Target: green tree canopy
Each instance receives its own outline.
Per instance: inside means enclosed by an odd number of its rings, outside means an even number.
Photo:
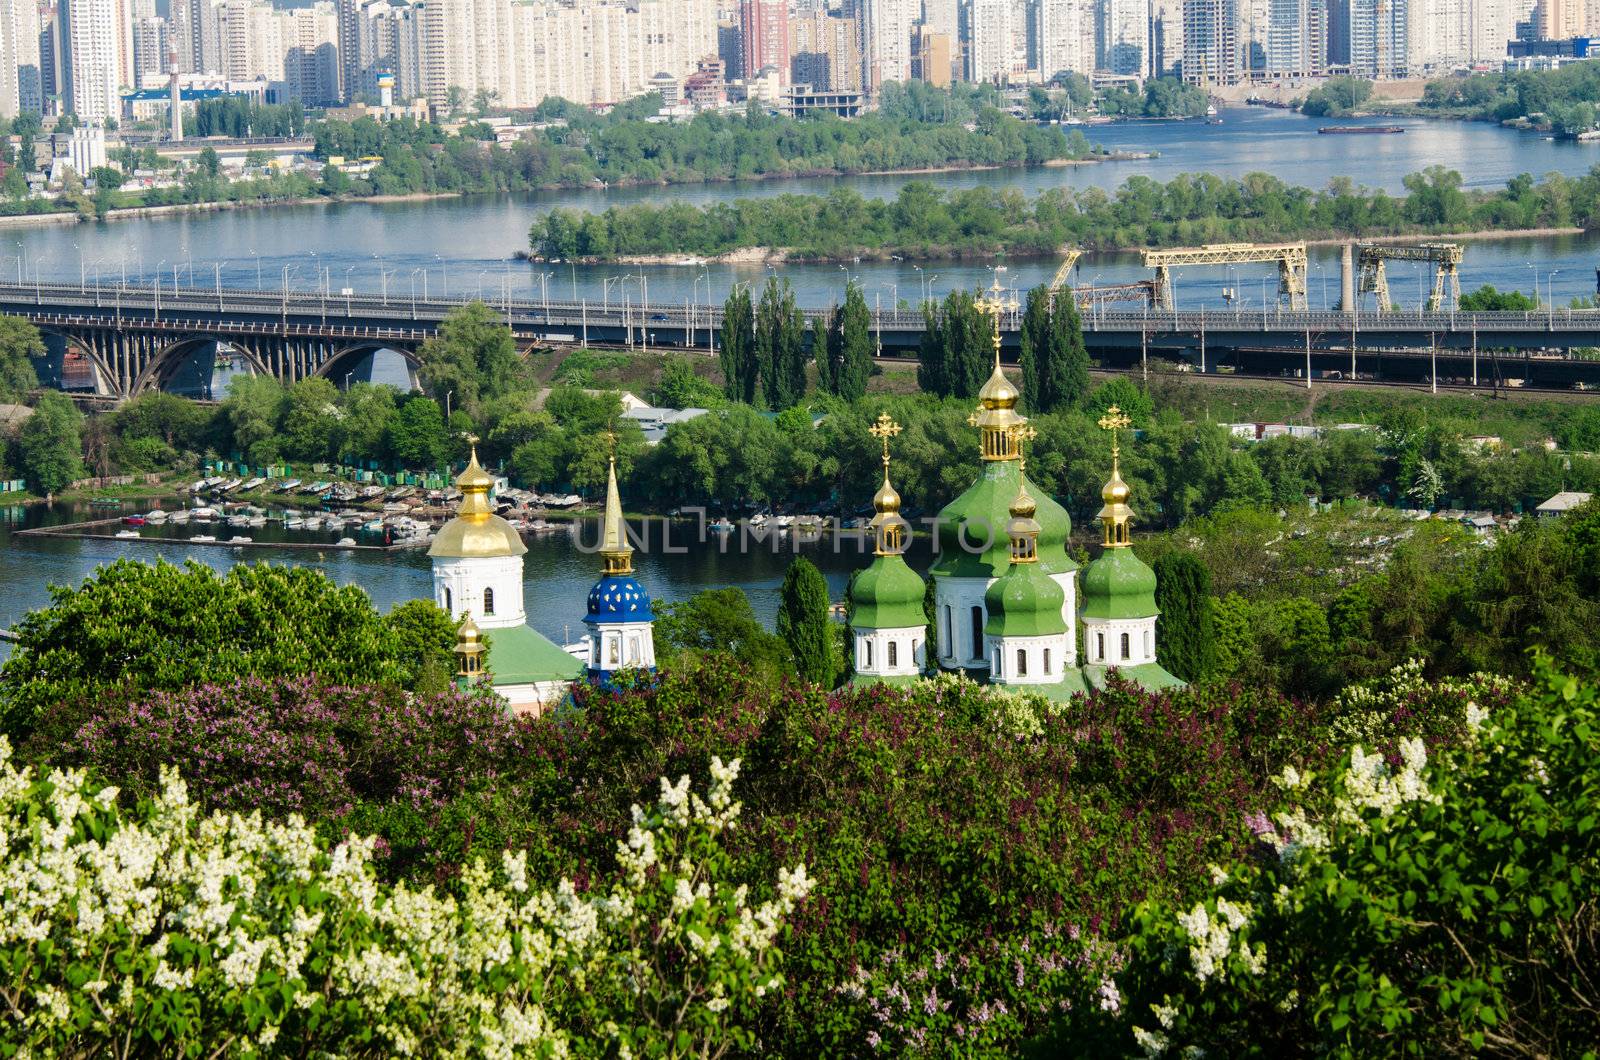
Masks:
[[[724,392],[729,400],[753,405],[756,400],[760,371],[755,344],[755,316],[748,287],[736,284],[725,303],[723,321],[721,326],[719,351],[724,379]]]
[[[0,402],[17,402],[39,384],[32,360],[46,353],[44,344],[36,327],[19,317],[0,316]]]
[[[1156,601],[1159,612],[1157,644],[1159,662],[1169,672],[1187,681],[1196,682],[1209,677],[1214,668],[1215,655],[1210,574],[1203,562],[1189,552],[1172,552],[1160,557],[1154,565],[1157,582]]]
[[[835,308],[830,317],[824,343],[813,343],[818,367],[819,382],[823,390],[852,401],[864,396],[872,368],[871,316],[859,285],[853,279],[847,283],[843,305]]]
[[[807,681],[829,689],[835,684],[833,641],[829,612],[829,596],[827,584],[821,573],[811,561],[798,556],[791,563],[785,575],[781,591],[781,602],[777,620],[777,636],[787,646],[797,672]]]
[[[83,417],[66,395],[56,391],[49,391],[42,395],[37,405],[20,430],[17,445],[21,469],[30,489],[35,493],[46,494],[58,492],[83,475],[82,442]]]

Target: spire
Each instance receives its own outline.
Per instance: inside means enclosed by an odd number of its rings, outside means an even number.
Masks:
[[[1042,528],[1035,518],[1037,503],[1028,491],[1025,473],[1026,461],[1023,452],[1023,445],[1037,436],[1037,432],[1030,426],[1024,424],[1012,431],[1012,442],[1019,459],[1018,491],[1009,508],[1010,520],[1007,528],[1011,549],[1011,559],[1013,563],[1037,563],[1037,539]]]
[[[1132,491],[1120,475],[1119,458],[1120,454],[1119,431],[1131,425],[1131,420],[1114,404],[1098,421],[1098,427],[1111,433],[1112,475],[1101,492],[1105,504],[1098,514],[1104,528],[1103,545],[1108,548],[1126,548],[1130,546],[1130,524],[1134,514],[1127,502]]]
[[[600,553],[604,561],[603,573],[607,575],[626,575],[632,573],[631,556],[634,550],[627,540],[616,473],[615,448],[615,434],[609,432],[606,436],[611,447],[609,459],[607,493]]]
[[[886,413],[881,413],[874,424],[868,428],[868,433],[882,442],[883,482],[873,499],[876,514],[870,524],[875,534],[875,555],[901,554],[904,550],[904,519],[900,516],[901,498],[890,482],[889,473],[890,458],[889,442],[904,429]]]
[[[455,484],[464,494],[457,513],[458,517],[477,518],[493,515],[488,499],[488,494],[493,485],[493,480],[480,465],[476,453],[477,436],[468,435],[467,439],[471,447],[468,465],[456,479]]]
[[[968,420],[969,424],[980,429],[982,458],[987,462],[1016,459],[1014,430],[1027,421],[1014,410],[1020,399],[1020,392],[1005,375],[1000,359],[1001,343],[1000,317],[1003,313],[1015,311],[1018,306],[1014,297],[1007,296],[996,278],[987,292],[976,300],[974,308],[990,318],[993,349],[993,372],[979,392],[979,408]]]

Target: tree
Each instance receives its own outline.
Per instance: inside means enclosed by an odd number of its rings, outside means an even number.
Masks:
[[[430,600],[417,599],[404,602],[394,607],[384,620],[393,633],[395,658],[415,676],[415,681],[407,687],[414,693],[428,694],[446,691],[451,686],[456,667],[453,654],[457,639],[457,630],[455,620]]]
[[[359,586],[340,587],[318,570],[264,564],[240,565],[221,575],[201,563],[151,565],[120,559],[98,570],[79,587],[53,587],[51,606],[27,614],[17,628],[19,639],[13,655],[0,671],[0,728],[15,740],[27,732],[38,710],[64,701],[89,700],[111,688],[172,691],[249,676],[267,677],[315,674],[334,682],[407,684],[415,678],[415,638],[404,640],[383,620]]]
[[[797,404],[804,398],[806,387],[804,344],[806,329],[805,318],[797,306],[794,292],[787,279],[769,278],[756,312],[754,347],[766,403],[773,410],[781,411]]]
[[[295,383],[288,390],[284,401],[280,431],[284,456],[294,460],[315,461],[334,460],[340,455],[342,438],[342,414],[338,404],[339,394],[331,381],[321,377],[310,377]]]
[[[32,359],[45,354],[43,341],[36,327],[19,317],[0,316],[0,401],[15,402],[39,385]]]
[[[819,381],[822,389],[852,402],[864,396],[871,372],[873,347],[870,330],[870,314],[859,285],[852,279],[847,285],[844,303],[830,315],[824,343],[813,342],[818,367]]]
[[[1171,552],[1160,557],[1153,566],[1156,576],[1156,602],[1159,613],[1157,646],[1159,663],[1169,672],[1187,681],[1196,682],[1209,677],[1215,665],[1215,654],[1210,576],[1205,564],[1190,552]]]
[[[919,345],[918,360],[918,386],[923,392],[940,397],[950,395],[949,368],[945,345],[942,333],[944,324],[943,318],[937,307],[931,303],[924,306],[924,327]]]
[[[1052,293],[1045,284],[1029,291],[1021,331],[1021,364],[1024,392],[1033,411],[1041,413],[1072,406],[1083,401],[1087,395],[1089,380],[1089,361],[1075,299],[1070,290],[1065,289]]]
[[[724,392],[729,400],[752,405],[756,402],[759,367],[755,346],[755,320],[748,286],[737,285],[725,302],[720,338],[720,357],[724,378]]]
[[[207,179],[216,180],[220,174],[221,166],[220,157],[213,147],[205,146],[197,157],[197,168]]]
[[[1490,311],[1503,311],[1526,312],[1539,308],[1537,299],[1515,290],[1502,292],[1493,286],[1485,284],[1477,290],[1464,295],[1460,299],[1460,309],[1467,312]]]
[[[36,493],[52,494],[61,490],[84,473],[81,455],[81,435],[84,419],[67,396],[57,391],[47,391],[21,428],[17,439],[21,469],[30,489]]]
[[[392,424],[397,415],[396,392],[393,387],[368,383],[356,383],[339,396],[342,418],[342,455],[351,457],[359,461],[377,461],[387,458],[386,448]]]
[[[1130,418],[1134,427],[1141,428],[1149,425],[1154,415],[1153,401],[1147,393],[1125,376],[1115,376],[1096,387],[1088,396],[1085,410],[1094,418],[1101,417],[1113,404]]]
[[[390,427],[388,446],[398,464],[411,468],[438,468],[447,460],[449,446],[442,409],[437,401],[427,397],[413,396],[401,406]]]
[[[221,404],[221,417],[231,437],[234,450],[243,458],[259,465],[277,462],[280,456],[278,429],[284,402],[284,390],[281,384],[271,376],[238,376],[230,381],[228,393]]]
[[[668,661],[685,652],[723,652],[774,677],[788,668],[789,654],[781,639],[766,631],[756,616],[743,590],[737,587],[701,591],[686,601],[656,604],[655,642],[662,659]]]
[[[835,679],[828,587],[821,573],[811,561],[803,557],[798,557],[790,563],[782,585],[780,606],[777,618],[777,637],[786,644],[801,678],[830,689]]]
[[[516,388],[524,372],[510,329],[496,313],[482,302],[474,302],[450,312],[441,324],[438,335],[426,341],[419,350],[418,357],[430,394],[441,404],[449,403],[477,417],[484,397],[507,393]]]

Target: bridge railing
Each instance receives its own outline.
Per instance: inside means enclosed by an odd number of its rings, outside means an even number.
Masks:
[[[184,314],[206,314],[183,319],[212,327],[229,314],[276,319],[284,325],[315,320],[320,329],[356,321],[413,321],[427,331],[454,309],[480,300],[473,297],[415,297],[410,294],[337,293],[188,286],[0,282],[0,309],[36,316],[79,309],[83,323],[103,322],[109,313],[152,314],[169,321]],[[1219,308],[1164,310],[1090,305],[1083,313],[1084,330],[1093,333],[1311,332],[1320,334],[1379,330],[1394,333],[1538,332],[1592,333],[1600,346],[1600,311],[1552,307],[1522,312],[1406,311],[1362,311]],[[723,322],[721,305],[620,302],[614,299],[584,300],[496,298],[482,300],[515,325],[626,326],[639,331],[717,328]],[[921,307],[870,311],[873,331],[919,332],[925,324]],[[1020,327],[1020,312],[1004,315],[1001,327],[1010,333]],[[825,320],[832,308],[802,309],[808,320]]]

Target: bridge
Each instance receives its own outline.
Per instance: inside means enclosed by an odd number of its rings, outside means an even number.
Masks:
[[[1108,367],[1138,366],[1156,358],[1178,361],[1202,372],[1229,369],[1256,374],[1359,379],[1454,380],[1470,386],[1517,380],[1548,387],[1600,386],[1600,361],[1572,355],[1573,349],[1600,348],[1600,311],[1546,309],[1532,312],[1245,310],[1168,310],[1095,301],[1083,311],[1085,341],[1092,356]],[[316,375],[336,379],[375,349],[392,349],[416,363],[418,351],[450,312],[473,300],[214,288],[0,283],[0,312],[26,318],[93,364],[97,393],[119,399],[164,386],[199,346],[222,342],[254,372],[290,383]],[[498,299],[487,304],[508,323],[521,349],[580,344],[714,351],[721,306]],[[920,309],[897,308],[873,312],[871,324],[876,347],[884,355],[915,353],[925,326]],[[1020,313],[1002,316],[1003,346],[1016,354]],[[811,321],[823,320],[828,309],[804,310]]]

